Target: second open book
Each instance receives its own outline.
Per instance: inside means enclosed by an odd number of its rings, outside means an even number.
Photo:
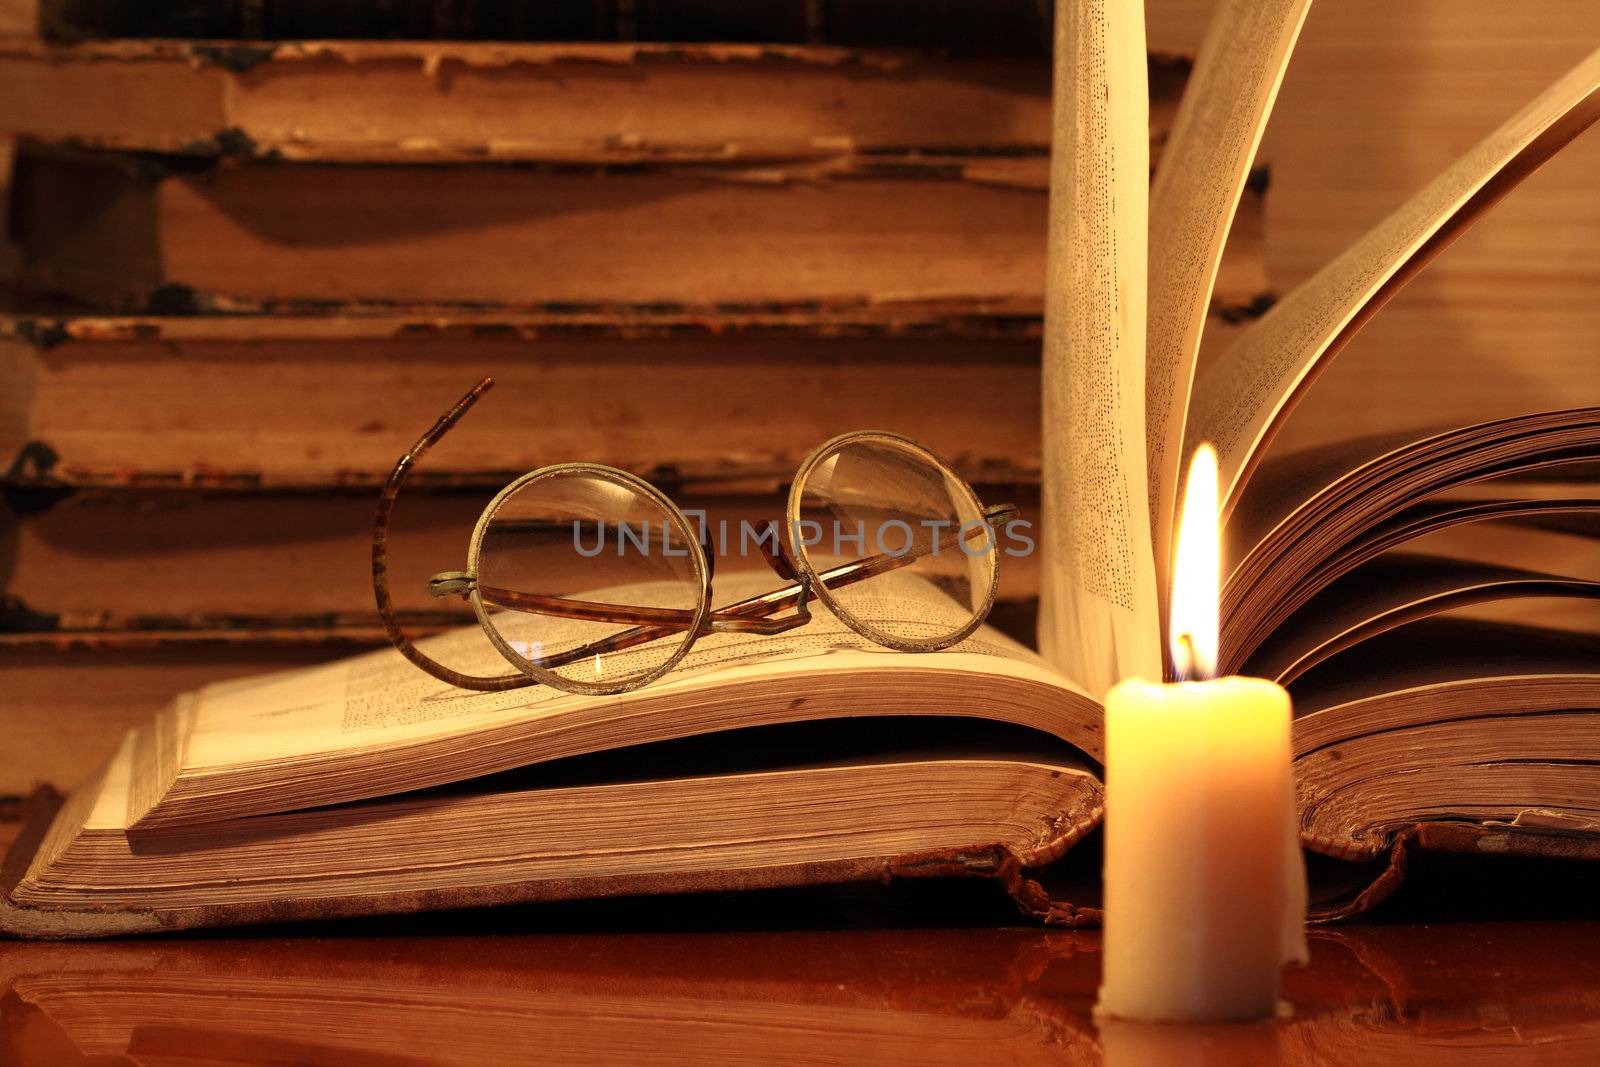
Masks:
[[[478,695],[437,683],[391,652],[201,690],[129,737],[102,775],[66,799],[44,796],[0,876],[0,930],[32,936],[74,936],[539,899],[949,874],[996,876],[1030,914],[1060,922],[1095,918],[1094,890],[1064,891],[1049,870],[1100,823],[1100,697],[1117,677],[1160,674],[1167,561],[1182,457],[1201,439],[1219,445],[1226,499],[1223,668],[1283,679],[1296,699],[1297,792],[1321,915],[1349,914],[1381,897],[1413,845],[1600,857],[1600,628],[1593,568],[1600,406],[1536,413],[1493,412],[1472,427],[1410,428],[1301,455],[1268,453],[1273,433],[1331,357],[1401,284],[1498,198],[1600,115],[1600,52],[1590,57],[1204,365],[1198,340],[1223,242],[1308,2],[1231,0],[1220,5],[1153,186],[1148,181],[1143,19],[1136,4],[1077,0],[1059,14],[1047,320],[1041,656],[988,629],[949,652],[917,655],[871,647],[820,611],[813,625],[782,637],[707,636],[668,678],[638,692],[597,699],[534,688]],[[930,586],[885,579],[867,613],[922,618],[949,609]],[[476,628],[431,639],[446,662],[503,670]],[[719,578],[722,601],[748,592]]]

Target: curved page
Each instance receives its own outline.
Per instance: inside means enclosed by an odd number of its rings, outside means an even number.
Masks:
[[[1164,591],[1169,577],[1168,559],[1180,474],[1183,433],[1201,336],[1226,241],[1270,113],[1311,0],[1223,0],[1211,21],[1157,170],[1150,196],[1150,267],[1148,299],[1146,398],[1148,465],[1157,583]]]
[[[1596,51],[1270,311],[1199,376],[1186,437],[1187,448],[1207,439],[1218,447],[1227,511],[1232,510],[1267,441],[1301,394],[1327,362],[1393,294],[1490,207],[1600,116],[1600,53]]]

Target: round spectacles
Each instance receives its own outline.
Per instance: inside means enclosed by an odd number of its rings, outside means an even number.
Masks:
[[[912,440],[887,432],[853,432],[829,440],[805,458],[793,479],[782,523],[719,525],[715,536],[704,513],[688,513],[635,474],[597,463],[564,463],[528,472],[503,488],[483,510],[470,539],[465,570],[439,573],[429,580],[433,596],[465,596],[494,647],[519,673],[501,676],[466,675],[439,664],[407,639],[396,621],[386,579],[389,518],[400,487],[414,464],[493,384],[486,378],[435,424],[397,464],[380,498],[373,543],[373,580],[378,607],[391,641],[410,661],[437,678],[463,688],[493,691],[540,683],[575,693],[611,694],[646,686],[681,662],[699,637],[712,633],[779,634],[807,623],[814,599],[859,635],[882,646],[913,653],[947,648],[971,634],[990,612],[998,581],[997,533],[1018,516],[1010,504],[985,509],[971,488],[947,463]],[[777,587],[713,608],[714,546],[727,551],[734,540],[741,552],[756,551],[781,582]]]

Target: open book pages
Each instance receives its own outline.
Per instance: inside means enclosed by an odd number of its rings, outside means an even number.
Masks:
[[[1558,150],[1600,118],[1600,54],[1597,50],[1486,138],[1333,261],[1280,302],[1203,372],[1195,387],[1194,412],[1185,433],[1189,448],[1207,440],[1218,446],[1227,511],[1240,501],[1250,471],[1259,463],[1272,434],[1330,358],[1415,274]]]
[[[1171,523],[1177,507],[1183,438],[1202,332],[1227,238],[1292,51],[1312,0],[1224,0],[1216,9],[1151,189],[1149,233],[1150,256],[1145,407],[1149,489],[1156,574],[1163,587],[1170,570]]]
[[[817,606],[810,624],[780,636],[708,635],[665,677],[637,691],[610,697],[585,697],[540,686],[477,694],[435,680],[388,650],[319,668],[215,685],[171,710],[140,750],[142,780],[134,821],[142,827],[199,822],[337,803],[439,785],[535,763],[697,734],[795,721],[861,715],[963,716],[1011,722],[1097,752],[1099,707],[1030,651],[989,628],[940,655],[895,652],[868,642]],[[851,604],[861,616],[939,631],[954,604],[920,579],[898,572],[876,577]],[[478,673],[504,673],[507,666],[478,627],[471,627],[425,640],[420,647],[446,664]],[[745,574],[718,584],[718,602],[728,603],[772,588],[772,574]],[[550,636],[563,620],[525,615]]]
[[[1449,490],[1568,464],[1574,455],[1600,455],[1600,407],[1529,415],[1430,434],[1398,444],[1391,438],[1352,440],[1344,448],[1281,456],[1264,468],[1228,528],[1229,544],[1236,557],[1223,590],[1223,662],[1230,670],[1247,662],[1264,642],[1304,644],[1307,626],[1317,630],[1331,623],[1307,607],[1331,585],[1369,562],[1383,568],[1382,556],[1423,535],[1456,526],[1530,515],[1593,512],[1595,495],[1524,500],[1512,485],[1500,500],[1449,498]],[[1345,610],[1324,604],[1346,625],[1380,619],[1397,608],[1406,614],[1391,624],[1453,609],[1464,598],[1487,599],[1480,574],[1463,568],[1452,578],[1438,568],[1419,568],[1408,574],[1389,565],[1389,582],[1379,596],[1359,598]],[[1548,593],[1506,585],[1500,599]],[[1585,583],[1565,588],[1571,595],[1593,597],[1592,587]],[[1298,612],[1303,624],[1291,628],[1287,621]]]
[[[1296,781],[1303,839],[1320,851],[1350,859],[1374,858],[1387,853],[1399,835],[1424,822],[1449,822],[1464,828],[1511,829],[1528,835],[1553,834],[1552,853],[1583,844],[1573,833],[1588,839],[1590,853],[1600,830],[1600,712],[1595,706],[1600,686],[1600,637],[1487,621],[1440,618],[1397,629],[1357,645],[1290,685],[1296,697]]]
[[[1056,20],[1054,121],[1046,311],[1041,393],[1043,406],[1040,649],[1051,662],[1098,699],[1121,676],[1160,674],[1159,611],[1150,533],[1143,403],[1144,392],[1148,189],[1148,95],[1142,6],[1109,0],[1062,4]]]
[[[1293,534],[1342,505],[1353,480],[1386,448],[1400,448],[1423,436],[1407,426],[1389,442],[1355,442],[1347,453],[1327,449],[1286,478],[1282,466],[1260,491],[1250,486],[1274,433],[1327,362],[1406,281],[1556,151],[1600,117],[1600,50],[1585,59],[1205,365],[1200,365],[1200,330],[1217,268],[1243,186],[1308,7],[1304,0],[1224,0],[1214,16],[1148,199],[1139,176],[1146,144],[1139,116],[1145,74],[1127,39],[1142,32],[1139,12],[1125,5],[1073,4],[1058,22],[1056,142],[1044,373],[1044,564],[1041,575],[1040,646],[1057,667],[1098,697],[1119,677],[1157,673],[1181,462],[1203,440],[1219,446],[1230,544],[1236,553],[1223,651],[1234,665],[1247,659],[1254,645],[1229,643],[1302,605],[1278,600],[1303,572],[1274,557],[1271,526],[1299,508]],[[1440,491],[1496,474],[1486,447],[1477,468],[1430,487]],[[1378,521],[1370,500],[1342,516],[1346,529]],[[1248,603],[1240,602],[1264,568],[1283,579]],[[1565,439],[1580,454],[1597,439],[1592,426],[1582,426]],[[1141,502],[1150,516],[1150,538],[1128,518]],[[1337,540],[1324,534],[1301,544],[1314,556]],[[1523,465],[1555,461],[1548,451]],[[1420,503],[1427,492],[1413,490],[1407,502]],[[1322,586],[1300,588],[1301,601]]]
[[[1121,677],[1158,671],[1181,465],[1203,440],[1220,449],[1225,500],[1222,668],[1265,674],[1289,684],[1300,714],[1296,735],[1305,839],[1314,849],[1366,859],[1393,845],[1405,828],[1436,817],[1474,826],[1599,831],[1600,786],[1590,734],[1600,677],[1600,570],[1596,570],[1600,394],[1576,397],[1567,411],[1506,411],[1486,381],[1482,412],[1449,427],[1411,426],[1298,455],[1269,452],[1273,436],[1298,403],[1316,404],[1312,381],[1373,315],[1418,271],[1564,145],[1600,118],[1600,51],[1593,52],[1224,349],[1203,352],[1199,334],[1222,246],[1309,4],[1292,0],[1224,0],[1218,5],[1148,198],[1135,170],[1142,70],[1121,42],[1140,25],[1127,5],[1071,4],[1058,21],[1055,140],[1043,391],[1045,563],[1041,570],[1040,650],[1095,696]],[[1146,503],[1150,537],[1127,516]]]

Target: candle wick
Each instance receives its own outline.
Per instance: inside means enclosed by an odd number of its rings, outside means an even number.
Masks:
[[[1184,651],[1183,662],[1176,665],[1177,681],[1183,681],[1200,680],[1198,676],[1198,659],[1192,634],[1188,632],[1179,633],[1178,641]]]

